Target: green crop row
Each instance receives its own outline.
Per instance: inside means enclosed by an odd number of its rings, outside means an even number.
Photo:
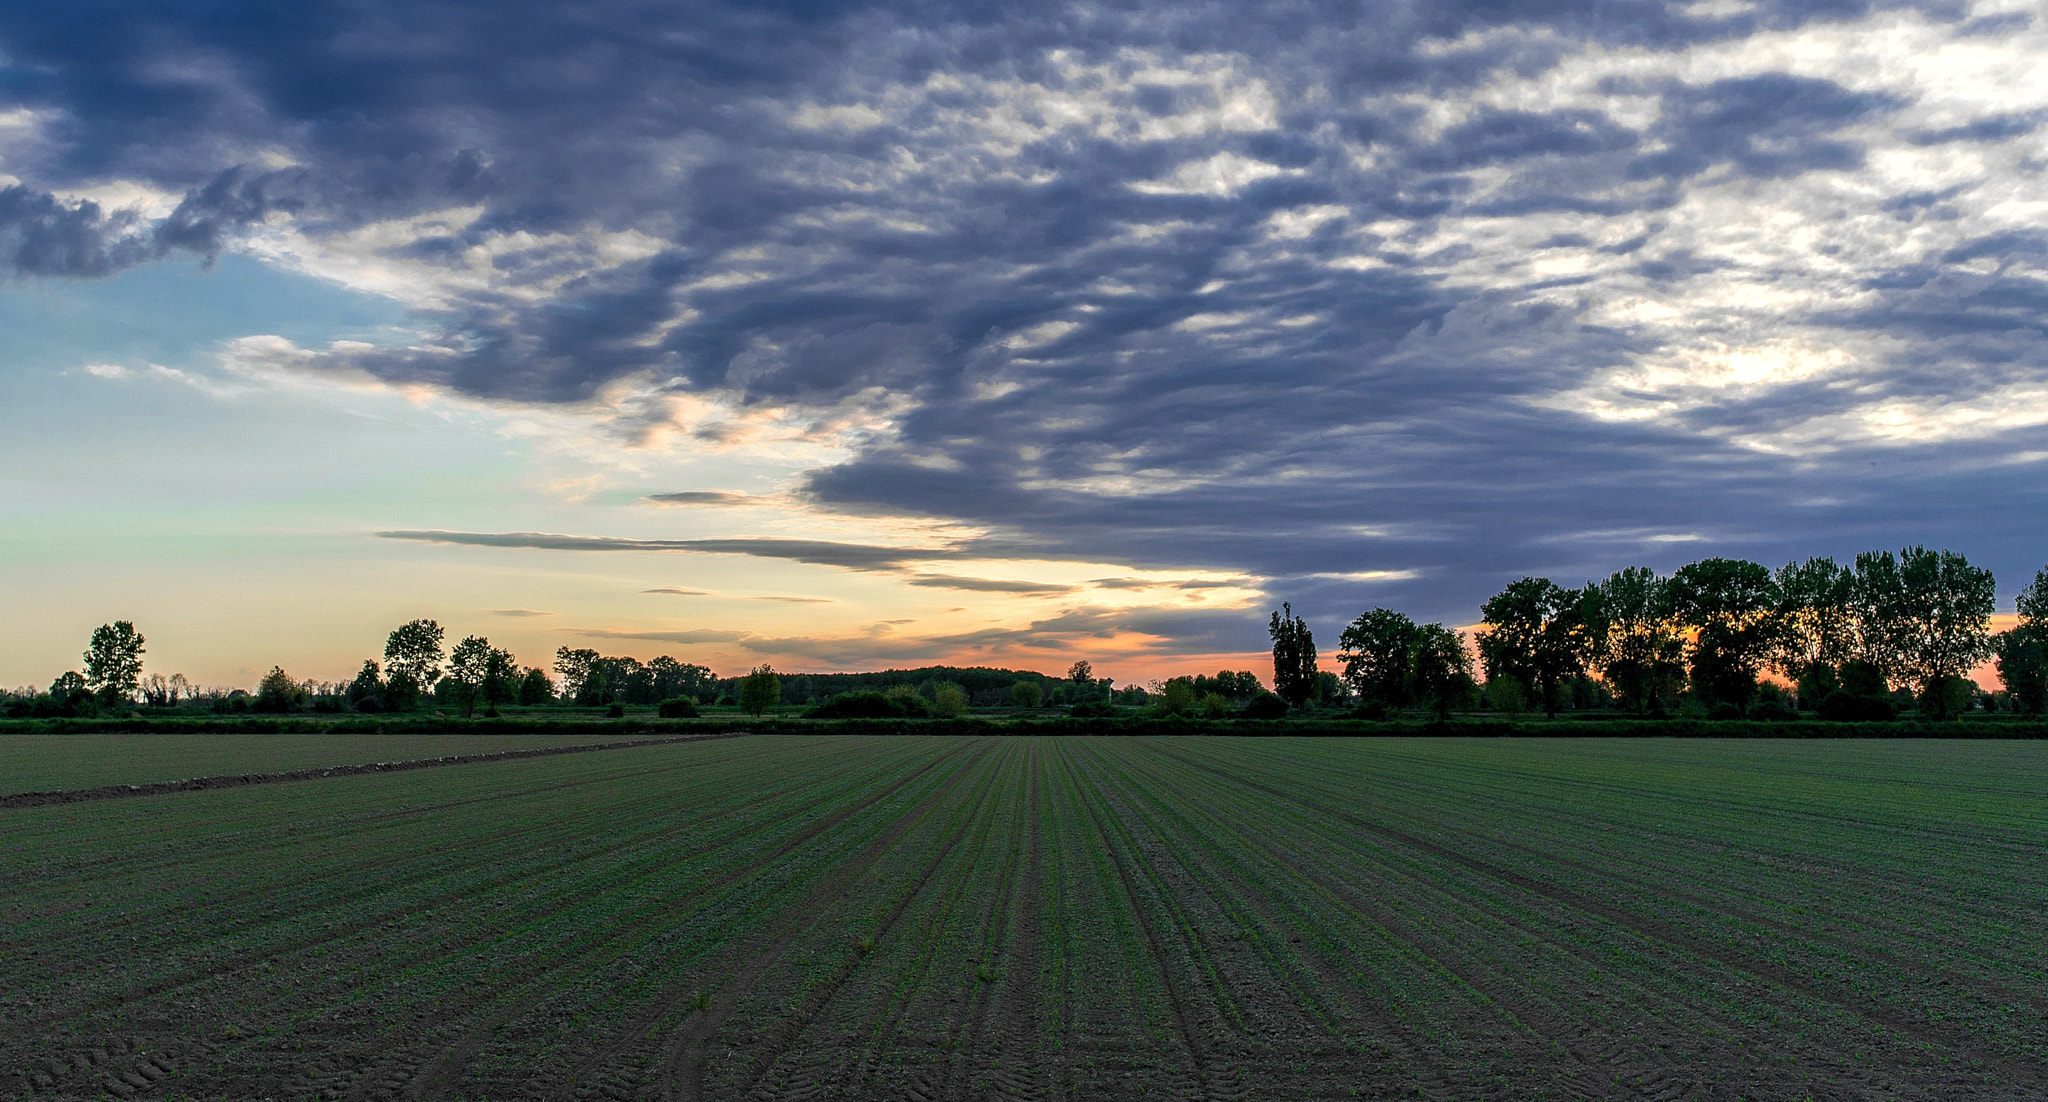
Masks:
[[[2026,742],[762,736],[0,811],[0,1096],[293,1098],[622,1097],[1545,1097],[2030,1096],[2048,1076],[2048,868],[2048,747]]]

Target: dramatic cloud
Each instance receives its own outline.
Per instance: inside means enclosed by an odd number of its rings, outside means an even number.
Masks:
[[[437,531],[393,531],[377,533],[380,538],[487,547],[540,549],[560,551],[659,552],[745,555],[861,570],[893,570],[911,562],[964,557],[965,552],[957,548],[902,548],[811,540],[770,538],[661,540],[527,533],[472,533]]]
[[[1778,559],[1913,541],[1952,545],[2016,578],[2038,564],[2048,408],[2048,33],[2024,6],[1842,2],[1561,5],[1304,3],[1271,5],[795,6],[305,4],[208,20],[179,8],[15,5],[0,31],[0,265],[23,275],[96,276],[165,256],[241,251],[413,303],[419,338],[275,351],[298,371],[427,387],[503,405],[551,408],[637,387],[620,432],[707,450],[756,447],[749,415],[829,436],[845,450],[783,496],[822,516],[922,516],[989,535],[933,548],[767,537],[674,539],[393,531],[385,537],[474,546],[737,554],[905,575],[911,585],[1046,598],[1117,588],[918,572],[916,563],[1022,557],[1237,574],[1329,622],[1379,602],[1454,621],[1522,572],[1577,578],[1719,552]],[[1044,637],[1123,629],[1226,652],[1264,644],[1256,617],[1080,608],[1029,626]],[[764,496],[689,488],[648,498],[672,506],[754,506]]]

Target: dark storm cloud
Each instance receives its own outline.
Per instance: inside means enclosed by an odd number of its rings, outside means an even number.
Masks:
[[[0,96],[42,121],[3,166],[24,183],[0,192],[0,249],[18,274],[96,276],[175,252],[214,255],[254,227],[287,224],[316,240],[385,220],[443,218],[389,246],[383,259],[428,270],[489,267],[490,289],[451,280],[418,345],[321,354],[315,362],[517,402],[584,400],[620,379],[745,403],[827,407],[888,395],[893,428],[806,482],[811,499],[830,508],[935,514],[1003,531],[1014,554],[1243,573],[1330,624],[1376,602],[1455,622],[1502,582],[1525,571],[1581,580],[1635,560],[1668,567],[1706,549],[1764,556],[1851,551],[1859,541],[1945,540],[1999,562],[2031,555],[2010,519],[2041,496],[2023,471],[1975,463],[1972,443],[1902,454],[1860,438],[1800,457],[1730,443],[1853,412],[1874,393],[1927,402],[2048,377],[2038,233],[1956,228],[1918,252],[1874,248],[1888,269],[1773,270],[1678,216],[1689,197],[1731,186],[1764,196],[1869,171],[1873,141],[2000,148],[2038,132],[2039,111],[1925,121],[1909,94],[1793,72],[1615,77],[1573,102],[1482,98],[1482,88],[1553,73],[1590,44],[1662,55],[1800,28],[1824,36],[1880,4],[1761,3],[1732,16],[1692,16],[1672,4],[1560,3],[945,6],[300,4],[209,20],[179,7],[16,5],[0,13]],[[1827,328],[1818,341],[1885,338],[1854,374],[1697,398],[1610,377],[1681,350],[1689,335],[1615,319],[1617,300],[1671,300],[1736,282],[1798,289],[1862,281],[1869,298],[1771,322]],[[1007,552],[992,542],[920,550],[804,540],[628,540],[536,534],[393,532],[387,537],[481,546],[748,554],[866,571]],[[1850,198],[1845,186],[1784,200],[1840,254],[1864,213],[1896,232],[1968,226],[1977,185],[1946,182]],[[1206,612],[1144,621],[1190,646],[1256,650],[1263,624]],[[161,220],[59,196],[120,179],[184,198]],[[1973,34],[2019,34],[2031,25],[1928,4],[1912,16]],[[929,574],[914,584],[1030,594],[1046,587]],[[746,495],[694,489],[649,498],[677,505],[747,505]],[[1739,344],[1759,322],[1737,319],[1693,342]],[[1033,629],[1084,632],[1139,617],[1107,614]],[[1522,247],[1489,239],[1488,218],[1531,228]],[[1629,417],[1558,397],[1601,388]],[[737,438],[715,423],[695,430],[707,447]]]

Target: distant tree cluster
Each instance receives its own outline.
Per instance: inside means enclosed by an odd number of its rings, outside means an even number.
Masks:
[[[1762,679],[1773,672],[1793,687],[1798,705],[1841,718],[1889,718],[1898,694],[1915,701],[1923,714],[1947,719],[1973,704],[1969,672],[1996,653],[2012,699],[2029,711],[2039,712],[2047,571],[2022,595],[2022,625],[1995,637],[1989,629],[1995,602],[1995,578],[1959,554],[1916,547],[1859,554],[1847,565],[1824,557],[1789,563],[1775,570],[1750,561],[1713,557],[1685,565],[1668,576],[1635,566],[1572,590],[1540,577],[1516,580],[1485,603],[1477,646],[1491,695],[1496,684],[1553,715],[1595,680],[1623,708],[1640,713],[1659,712],[1686,696],[1716,715],[1743,716],[1755,704],[1779,711],[1781,693]],[[1377,652],[1359,654],[1359,678],[1369,682],[1384,664]],[[1353,624],[1362,639],[1376,634],[1366,628],[1394,615],[1378,609]]]
[[[1337,659],[1343,666],[1342,680],[1357,697],[1362,708],[1378,716],[1414,705],[1434,708],[1441,719],[1455,709],[1469,705],[1477,692],[1463,634],[1436,623],[1418,625],[1403,614],[1376,608],[1357,617],[1340,635]]]

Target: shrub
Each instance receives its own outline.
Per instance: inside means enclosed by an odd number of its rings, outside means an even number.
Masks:
[[[1289,713],[1289,707],[1284,700],[1272,693],[1266,692],[1256,695],[1247,702],[1242,713],[1246,718],[1257,719],[1281,719]],[[1371,705],[1384,714],[1385,705],[1378,701],[1373,701]]]
[[[1205,718],[1221,718],[1231,714],[1235,711],[1228,698],[1217,693],[1211,692],[1203,695],[1198,702],[1199,709]]]
[[[968,706],[968,694],[962,686],[951,682],[946,682],[938,685],[933,692],[931,708],[934,714],[945,717],[956,717],[965,713]]]
[[[764,664],[757,667],[741,680],[739,688],[739,703],[742,710],[758,717],[779,702],[781,697],[781,683],[779,675],[768,665]]]
[[[625,710],[623,704],[615,702],[609,705],[606,715],[610,718],[623,718],[625,715]]]
[[[871,718],[889,719],[903,718],[906,713],[903,707],[883,693],[874,691],[840,693],[828,700],[811,708],[806,714],[807,718],[828,719]]]
[[[1749,719],[1761,721],[1780,721],[1795,718],[1795,713],[1787,707],[1781,698],[1767,698],[1752,706],[1749,712]]]
[[[1743,720],[1745,716],[1743,708],[1729,701],[1721,701],[1712,705],[1708,711],[1706,718],[1713,721]]]
[[[1156,713],[1162,716],[1175,716],[1184,715],[1194,710],[1197,705],[1192,679],[1187,677],[1177,677],[1168,680],[1161,688],[1156,702],[1153,706]]]
[[[1922,690],[1917,699],[1917,705],[1921,712],[1932,718],[1945,719],[1957,718],[1969,708],[1976,693],[1976,686],[1964,678],[1952,675],[1939,678]]]
[[[1117,716],[1117,709],[1108,703],[1100,702],[1085,702],[1073,705],[1070,710],[1070,715],[1077,718],[1107,718]]]
[[[1816,711],[1822,720],[1850,722],[1888,721],[1895,717],[1895,708],[1889,696],[1861,694],[1837,688],[1822,699]]]
[[[1043,699],[1042,690],[1034,681],[1019,680],[1011,687],[1011,698],[1015,707],[1031,709],[1039,707]]]
[[[678,697],[663,701],[658,706],[658,712],[661,718],[696,718],[700,714],[694,702],[687,698]]]

